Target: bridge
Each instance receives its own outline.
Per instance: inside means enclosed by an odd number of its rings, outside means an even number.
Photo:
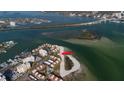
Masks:
[[[21,27],[7,28],[1,29],[0,30],[0,31],[4,31],[17,30],[24,30],[37,29],[42,29],[55,28],[68,27],[72,27],[85,26],[94,25],[99,24],[103,22],[105,22],[105,20],[99,20],[91,22],[80,23],[76,23],[62,24],[56,24],[50,25],[46,25],[42,26],[44,25],[40,25],[36,26],[38,25],[33,26],[29,26],[25,27],[27,26]]]

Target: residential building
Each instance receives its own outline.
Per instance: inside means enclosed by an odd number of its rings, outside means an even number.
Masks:
[[[19,73],[23,73],[27,71],[29,69],[30,69],[31,66],[30,63],[24,63],[18,66],[17,67],[17,72]]]

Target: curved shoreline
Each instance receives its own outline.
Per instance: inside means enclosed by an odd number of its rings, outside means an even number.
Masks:
[[[80,69],[80,64],[77,59],[76,59],[71,55],[67,55],[70,59],[70,61],[71,59],[74,65],[71,70],[65,70],[65,65],[64,58],[65,60],[64,55],[61,55],[62,61],[60,65],[60,75],[63,77],[71,73]],[[60,52],[61,54],[64,50],[64,47],[60,47]]]

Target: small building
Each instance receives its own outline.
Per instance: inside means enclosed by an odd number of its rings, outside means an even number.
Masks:
[[[36,82],[37,78],[36,79],[33,75],[29,75],[29,77],[31,80],[35,80]]]
[[[57,76],[53,74],[52,74],[50,75],[49,76],[49,80],[54,81],[63,81],[63,79],[58,76]]]
[[[44,70],[46,67],[46,65],[42,64],[39,66],[35,68],[39,71],[40,71]]]
[[[37,72],[37,70],[35,69],[33,70],[32,71],[33,74]]]
[[[17,72],[19,73],[23,73],[27,71],[29,69],[30,69],[31,66],[30,63],[24,63],[18,66],[17,67]]]
[[[38,74],[37,77],[39,80],[45,80],[46,76],[45,78],[45,75],[41,74]]]
[[[40,73],[35,69],[32,71],[32,76],[30,76],[30,78],[34,78],[33,77],[37,79],[38,80],[45,80],[46,78],[46,76],[44,74]]]
[[[51,63],[47,61],[46,61],[43,63],[49,66],[51,65]]]
[[[40,49],[39,52],[40,56],[44,57],[48,55],[47,51],[43,49]]]
[[[48,62],[50,62],[52,64],[55,62],[51,60],[48,60]]]
[[[10,24],[11,27],[15,27],[16,25],[17,24],[13,21],[11,21]]]
[[[30,62],[34,62],[35,61],[35,57],[34,56],[31,56],[27,57],[22,60],[24,62],[22,63]]]

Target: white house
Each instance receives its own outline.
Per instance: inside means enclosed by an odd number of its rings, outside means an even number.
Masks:
[[[47,51],[42,49],[40,49],[39,52],[39,54],[43,57],[48,55]]]
[[[30,69],[31,66],[30,63],[24,63],[26,64],[22,64],[18,66],[17,67],[17,72],[22,73],[26,72],[29,68]]]
[[[22,63],[30,62],[34,62],[35,61],[35,57],[34,56],[31,56],[27,57],[22,60],[24,62]]]
[[[11,27],[15,27],[16,25],[16,23],[12,21],[11,20],[10,25]]]

